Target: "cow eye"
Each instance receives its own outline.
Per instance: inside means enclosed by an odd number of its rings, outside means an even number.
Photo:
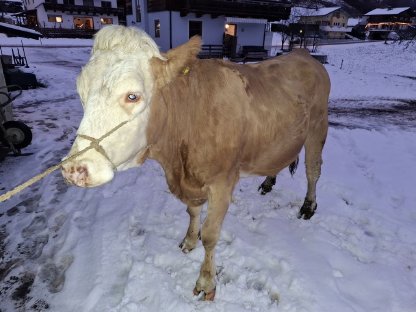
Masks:
[[[134,103],[139,101],[140,100],[140,96],[137,95],[133,93],[131,93],[126,96],[126,101],[129,102],[130,102]]]

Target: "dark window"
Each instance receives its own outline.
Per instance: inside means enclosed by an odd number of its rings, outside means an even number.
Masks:
[[[160,36],[160,20],[156,19],[158,20],[154,20],[155,34],[155,38],[159,38]]]
[[[132,4],[132,0],[126,0],[125,3],[125,7],[126,13],[124,14],[128,15],[132,15],[133,13]]]
[[[91,6],[89,7],[94,6],[94,1],[92,0],[83,0],[83,5],[86,6]]]
[[[111,8],[112,6],[111,2],[109,1],[101,1],[101,7],[107,8]]]
[[[75,1],[73,0],[63,0],[63,4],[68,5],[75,5]]]
[[[202,21],[189,21],[189,38],[191,38],[193,36],[198,35],[202,37]]]

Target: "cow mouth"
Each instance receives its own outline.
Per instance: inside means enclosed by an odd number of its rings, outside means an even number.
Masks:
[[[90,188],[102,185],[112,180],[114,176],[114,172],[113,168],[109,165],[105,159],[94,159],[94,161],[83,159],[85,160],[79,160],[62,165],[61,171],[63,176],[65,180],[68,184],[73,185],[80,187],[86,188]]]

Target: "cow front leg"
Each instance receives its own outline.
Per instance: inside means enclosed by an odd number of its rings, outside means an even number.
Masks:
[[[188,215],[189,213],[190,220],[187,232],[185,237],[179,246],[184,253],[188,253],[196,247],[198,239],[198,236],[200,224],[200,218],[201,206],[192,207],[188,206],[187,209]]]
[[[210,188],[208,199],[208,207],[207,216],[202,226],[201,237],[205,252],[204,260],[201,267],[199,276],[194,289],[194,294],[197,295],[204,291],[204,300],[213,300],[215,296],[215,290],[216,286],[215,279],[216,274],[215,257],[215,247],[219,238],[222,224],[230,202],[232,189],[230,186],[221,186],[217,185]]]

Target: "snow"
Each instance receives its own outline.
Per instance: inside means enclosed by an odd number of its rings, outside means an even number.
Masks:
[[[27,29],[29,28],[22,27],[15,25],[0,22],[0,26],[7,28],[8,28],[25,32],[27,32],[41,36],[42,36],[42,34],[32,29]]]
[[[154,161],[147,161],[141,168],[119,173],[111,183],[90,190],[66,185],[59,173],[55,173],[8,201],[0,204],[0,249],[3,255],[0,265],[0,311],[8,311],[214,311],[259,311],[358,312],[377,311],[412,312],[416,304],[416,194],[414,190],[416,153],[416,108],[415,47],[404,48],[396,44],[366,43],[320,47],[320,52],[328,55],[327,69],[332,81],[330,101],[330,128],[323,156],[324,162],[317,192],[318,211],[309,222],[295,218],[305,196],[306,182],[302,158],[294,178],[285,170],[279,173],[274,191],[265,196],[258,195],[257,188],[263,177],[241,179],[236,188],[217,248],[218,292],[214,303],[197,301],[191,293],[204,255],[201,244],[189,254],[184,254],[177,248],[187,228],[188,217],[183,204],[169,194],[162,169]],[[34,143],[22,151],[28,156],[6,158],[0,165],[0,193],[4,192],[58,162],[69,150],[83,113],[75,88],[75,78],[89,58],[90,47],[54,48],[26,47],[30,68],[47,87],[25,91],[15,102],[15,115],[33,128]]]
[[[399,7],[395,8],[377,8],[365,14],[365,16],[384,15],[396,15],[401,13],[411,8],[409,7]]]
[[[314,9],[314,8],[297,7],[293,7],[291,11],[292,19],[299,17],[306,16],[310,17],[313,16],[325,16],[341,8],[340,6],[335,6],[337,7],[323,7]]]

